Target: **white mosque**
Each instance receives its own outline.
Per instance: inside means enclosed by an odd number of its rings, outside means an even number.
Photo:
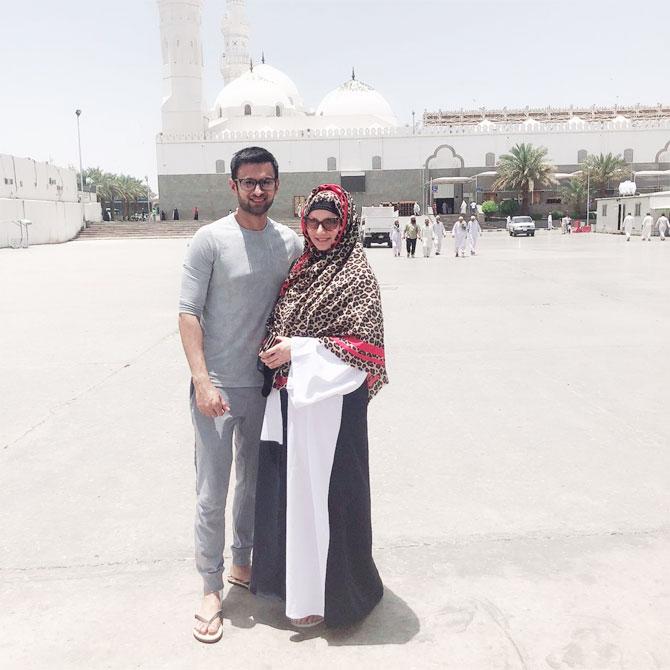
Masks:
[[[252,144],[267,147],[278,159],[282,184],[272,212],[277,219],[293,218],[313,185],[324,182],[339,183],[353,192],[359,205],[406,201],[432,205],[442,213],[456,212],[463,199],[480,201],[497,196],[490,192],[497,157],[521,141],[548,148],[549,158],[557,167],[559,178],[569,178],[588,153],[620,153],[641,177],[656,185],[670,166],[670,107],[656,107],[484,110],[424,112],[422,124],[402,125],[381,93],[359,79],[355,71],[313,108],[307,106],[293,80],[263,58],[255,65],[249,54],[250,27],[246,17],[246,0],[228,0],[222,24],[224,52],[221,59],[222,89],[210,107],[203,100],[201,22],[202,0],[158,0],[163,64],[162,130],[157,137],[158,182],[161,207],[170,213],[175,206],[185,214],[197,205],[203,218],[219,218],[236,205],[227,186],[230,159],[238,149]],[[562,208],[558,190],[534,192],[532,202],[538,213]]]

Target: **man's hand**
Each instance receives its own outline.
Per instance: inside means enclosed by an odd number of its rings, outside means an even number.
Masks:
[[[224,415],[226,411],[230,410],[229,406],[222,396],[219,390],[209,381],[202,383],[194,383],[196,398],[196,404],[199,411],[204,415],[213,418]]]
[[[278,343],[259,355],[262,362],[271,369],[275,369],[280,367],[291,360],[291,339],[286,337],[279,336],[276,338]]]

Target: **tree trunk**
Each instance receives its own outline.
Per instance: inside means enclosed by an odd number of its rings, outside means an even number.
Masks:
[[[522,195],[521,214],[525,215],[529,215],[529,190],[527,186],[522,187]]]

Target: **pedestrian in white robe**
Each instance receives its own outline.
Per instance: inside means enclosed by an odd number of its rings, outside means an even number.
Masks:
[[[414,214],[415,216],[419,216],[421,211],[419,204],[416,202],[415,201],[413,208]]]
[[[470,255],[475,255],[479,236],[482,231],[480,224],[478,220],[475,216],[471,216],[467,226],[468,242],[470,250]]]
[[[670,227],[670,222],[664,213],[657,219],[656,224],[659,232],[660,240],[664,242],[667,231]]]
[[[508,231],[509,231],[511,227],[512,219],[510,215],[508,215],[506,221],[506,227]]]
[[[552,215],[550,212],[547,217],[547,229],[549,230],[553,230],[553,220]]]
[[[467,204],[465,200],[462,200],[462,202],[460,206],[460,212],[461,214],[465,214],[467,211]]]
[[[390,235],[390,237],[394,255],[396,257],[400,257],[401,253],[401,244],[402,234],[399,227],[399,221],[396,220],[393,225]]]
[[[454,248],[456,257],[465,257],[465,252],[467,240],[467,223],[461,215],[452,228],[452,236],[454,239]]]
[[[424,257],[429,258],[431,253],[433,245],[433,233],[431,224],[429,218],[425,218],[423,226],[420,229],[419,233],[422,244],[423,252]]]
[[[440,255],[441,251],[443,238],[447,235],[446,234],[443,224],[438,215],[435,219],[435,221],[432,227],[433,231],[433,235],[436,248],[435,251],[435,255]]]
[[[632,215],[629,212],[625,217],[623,223],[623,227],[626,237],[626,241],[630,241],[633,229],[634,220]]]
[[[648,211],[642,222],[642,241],[651,241],[652,230],[653,224],[653,219]]]
[[[569,217],[565,216],[561,218],[561,234],[566,234],[567,232],[568,222],[568,218]]]

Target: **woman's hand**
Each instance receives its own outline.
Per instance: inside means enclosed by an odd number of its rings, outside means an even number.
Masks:
[[[271,369],[277,369],[291,360],[291,338],[279,336],[275,339],[279,342],[273,346],[259,356],[262,362]]]

